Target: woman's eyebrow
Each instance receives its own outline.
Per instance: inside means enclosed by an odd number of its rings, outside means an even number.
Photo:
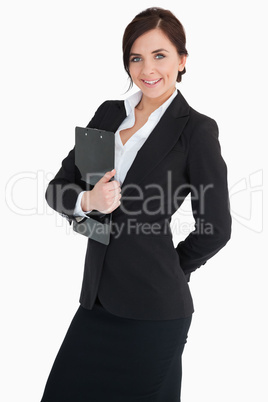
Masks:
[[[162,48],[163,49],[159,49],[152,51],[152,54],[158,53],[162,51],[169,52],[167,50]],[[141,56],[141,54],[135,53],[130,53],[130,56]]]
[[[169,52],[165,49],[161,48],[162,49],[158,49],[152,52],[152,54],[155,53],[157,53],[162,51]]]

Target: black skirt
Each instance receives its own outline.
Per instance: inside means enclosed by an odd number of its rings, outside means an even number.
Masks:
[[[108,312],[97,300],[92,310],[79,307],[72,321],[50,372],[41,402],[162,402],[180,402],[181,374],[181,359],[192,317],[169,320],[140,320],[118,317]]]

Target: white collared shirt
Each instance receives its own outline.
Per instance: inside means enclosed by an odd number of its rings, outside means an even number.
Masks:
[[[123,145],[120,135],[120,131],[133,127],[135,123],[135,108],[142,98],[142,91],[139,91],[127,98],[124,102],[126,113],[126,117],[117,130],[115,134],[115,165],[116,173],[113,178],[118,181],[121,186],[135,158],[137,153],[158,123],[161,118],[178,93],[176,89],[171,96],[159,108],[152,112],[145,124],[130,137],[128,141]],[[83,212],[81,206],[81,201],[84,191],[79,194],[74,211],[74,216],[86,217],[86,214],[92,211]]]

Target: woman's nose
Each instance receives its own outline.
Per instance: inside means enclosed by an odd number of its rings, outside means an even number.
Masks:
[[[154,72],[154,63],[151,61],[144,61],[142,71],[144,75],[146,75],[153,74]]]

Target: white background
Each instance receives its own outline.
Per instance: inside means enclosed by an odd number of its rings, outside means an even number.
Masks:
[[[191,106],[197,110],[214,118],[218,122],[223,156],[227,164],[233,222],[232,238],[228,245],[192,276],[190,286],[195,306],[195,312],[183,358],[184,363],[182,397],[183,402],[203,401],[208,402],[264,402],[268,400],[267,387],[267,270],[266,254],[267,244],[267,226],[263,222],[263,213],[265,170],[265,138],[267,134],[267,39],[265,1],[166,1],[159,0],[156,4],[146,0],[129,2],[117,1],[25,1],[3,2],[0,10],[1,48],[1,186],[3,193],[1,200],[2,257],[1,270],[1,352],[2,380],[0,400],[6,402],[38,402],[56,354],[78,305],[86,244],[86,238],[73,233],[66,222],[47,206],[44,199],[44,193],[48,182],[58,170],[62,160],[74,145],[74,126],[87,124],[100,103],[107,99],[125,99],[128,81],[122,65],[121,42],[124,28],[137,13],[150,6],[158,6],[171,9],[185,26],[188,52],[187,71],[178,87]],[[174,237],[175,245],[186,235],[182,233]]]

